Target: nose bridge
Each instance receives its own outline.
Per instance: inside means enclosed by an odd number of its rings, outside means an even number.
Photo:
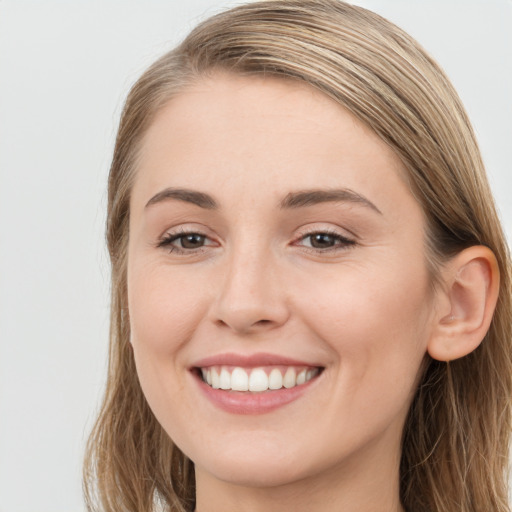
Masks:
[[[285,322],[288,315],[284,292],[277,279],[277,258],[268,244],[260,244],[254,239],[245,242],[242,240],[233,246],[225,263],[221,287],[218,291],[214,312],[215,320],[219,323],[241,333],[275,327]]]

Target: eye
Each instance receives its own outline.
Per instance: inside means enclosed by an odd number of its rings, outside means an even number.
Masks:
[[[299,238],[297,242],[300,245],[310,250],[317,252],[325,252],[345,249],[356,244],[356,242],[336,232],[324,231],[319,231],[306,234]]]
[[[205,235],[197,232],[187,232],[183,230],[177,233],[166,233],[162,239],[159,242],[157,246],[168,248],[170,252],[185,253],[189,253],[196,252],[205,246],[214,245],[214,242]]]

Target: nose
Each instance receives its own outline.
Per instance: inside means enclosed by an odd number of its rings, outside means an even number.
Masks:
[[[221,279],[222,283],[217,292],[211,311],[213,321],[219,326],[229,328],[237,334],[249,334],[277,328],[285,323],[289,317],[289,310],[286,298],[286,291],[283,287],[275,261],[269,251],[264,249],[259,251],[247,251],[233,255],[225,264]]]

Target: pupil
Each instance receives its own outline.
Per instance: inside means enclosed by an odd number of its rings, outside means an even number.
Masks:
[[[320,233],[312,236],[311,243],[312,246],[316,248],[323,248],[330,247],[333,245],[334,241],[332,236],[328,234],[324,234]]]
[[[183,248],[193,249],[202,246],[204,243],[204,238],[206,238],[202,235],[196,234],[191,234],[184,236],[181,241],[181,244]]]

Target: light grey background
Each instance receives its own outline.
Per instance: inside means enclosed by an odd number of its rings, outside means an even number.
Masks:
[[[129,87],[148,64],[185,35],[200,19],[236,2],[209,0],[88,0],[6,0],[0,1],[0,512],[82,512],[80,468],[85,438],[94,418],[105,377],[108,324],[108,262],[103,242],[106,179],[119,112]],[[512,181],[510,167],[512,160],[512,2],[508,0],[449,1],[445,0],[360,0],[355,3],[374,9],[409,31],[437,58],[453,80],[473,120],[508,236],[512,236]]]

